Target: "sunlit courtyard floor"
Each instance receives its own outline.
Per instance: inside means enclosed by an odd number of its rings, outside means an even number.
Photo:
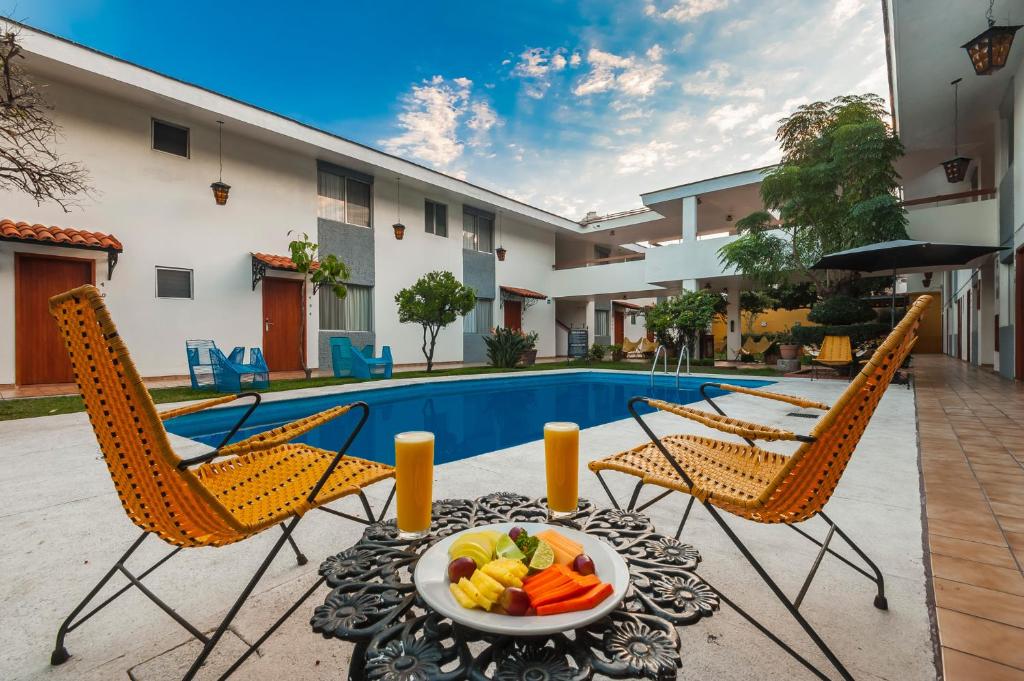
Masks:
[[[198,652],[198,643],[134,589],[67,638],[72,658],[61,667],[48,666],[57,625],[138,534],[121,509],[84,413],[0,423],[0,533],[6,545],[0,556],[0,679],[177,679]],[[858,679],[913,680],[937,677],[923,542],[921,486],[914,391],[896,385],[886,393],[829,507],[831,517],[863,546],[884,571],[889,611],[872,608],[873,584],[837,560],[826,559],[801,609]],[[356,542],[362,528],[328,514],[310,513],[295,534],[310,563],[299,568],[288,550],[281,553],[205,669],[202,678],[216,678],[242,650],[242,642],[254,640],[314,579],[319,560]],[[269,532],[250,541],[219,549],[186,550],[145,582],[192,622],[212,630],[277,536]],[[812,679],[806,670],[726,607],[719,614],[681,630],[684,663],[679,679]],[[702,552],[700,572],[832,676],[834,672],[705,512],[696,508],[682,538]],[[327,594],[326,586],[288,621],[233,678],[343,679],[352,647],[313,635],[308,623],[311,610]],[[504,489],[538,497],[544,490],[543,443],[533,442],[435,468],[435,497],[470,497]],[[758,525],[730,517],[732,526],[788,593],[794,596],[814,558],[816,547],[786,527]],[[728,396],[720,404],[732,415],[807,433],[815,421],[790,415],[793,407],[744,396]],[[585,461],[605,456],[642,442],[643,434],[630,419],[584,430],[581,439]],[[843,392],[845,381],[780,380],[771,389],[829,402]],[[686,500],[677,495],[648,509],[660,532],[673,533]],[[650,417],[659,434],[707,431],[669,414]],[[144,567],[164,554],[168,547],[153,539],[143,546],[137,564]],[[601,504],[608,503],[595,478],[584,470],[581,493]],[[627,496],[633,485],[622,476],[610,478],[617,494]],[[390,486],[381,484],[367,492],[378,509]],[[821,537],[825,524],[813,519],[804,528]],[[346,500],[339,503],[354,510],[359,502]]]

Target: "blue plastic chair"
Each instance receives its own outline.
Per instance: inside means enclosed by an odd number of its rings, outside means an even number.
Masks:
[[[330,342],[333,372],[335,377],[345,377],[350,376],[369,379],[376,375],[386,378],[392,378],[393,362],[390,347],[385,345],[382,349],[382,355],[379,359],[374,356],[374,348],[372,344],[356,349],[348,337],[331,337]]]
[[[352,346],[350,338],[346,337],[330,337],[330,343],[333,373],[335,378],[347,377],[352,376]]]
[[[192,389],[214,389],[221,392],[241,392],[243,381],[251,388],[265,388],[269,386],[269,370],[261,349],[253,347],[250,351],[250,360],[248,364],[243,363],[245,347],[235,347],[227,358],[211,340],[187,340],[186,345]]]

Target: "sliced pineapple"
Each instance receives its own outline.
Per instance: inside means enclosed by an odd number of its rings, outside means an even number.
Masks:
[[[482,569],[483,572],[497,581],[506,587],[522,587],[523,582],[509,570],[493,562],[486,565]]]
[[[482,608],[489,611],[493,604],[493,600],[489,599],[478,590],[470,581],[463,577],[458,584],[459,588]]]
[[[502,584],[481,570],[476,570],[472,576],[470,581],[483,595],[491,600],[496,600],[504,589]]]
[[[449,586],[452,594],[461,607],[469,609],[479,608],[477,603],[456,584],[450,584]]]

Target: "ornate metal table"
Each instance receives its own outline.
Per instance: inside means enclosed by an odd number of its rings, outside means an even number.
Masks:
[[[476,681],[573,681],[590,679],[596,672],[612,678],[674,679],[681,664],[677,625],[691,624],[719,609],[719,596],[693,572],[701,558],[695,548],[656,533],[650,520],[640,513],[595,507],[582,499],[579,512],[562,523],[602,538],[622,555],[629,566],[631,583],[624,601],[608,617],[577,631],[529,638],[513,638],[484,633],[459,625],[430,610],[417,597],[411,574],[421,553],[438,540],[470,527],[499,522],[547,522],[545,501],[510,493],[496,493],[474,500],[454,499],[434,502],[432,534],[411,542],[398,538],[394,520],[369,526],[357,544],[323,561],[319,571],[332,591],[310,620],[315,633],[356,643],[348,678],[381,681],[454,681],[461,678]]]

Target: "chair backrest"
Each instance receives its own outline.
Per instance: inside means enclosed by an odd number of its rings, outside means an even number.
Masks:
[[[852,362],[852,355],[851,342],[849,336],[838,336],[830,335],[824,337],[818,357],[818,360],[840,362]]]
[[[186,347],[189,360],[190,366],[212,366],[213,360],[210,355],[211,351],[216,348],[214,341],[210,340],[192,339],[186,341]]]
[[[636,351],[640,344],[640,341],[632,341],[628,337],[623,339],[622,346],[623,352],[628,353]]]
[[[753,354],[764,354],[773,344],[772,339],[765,336],[753,343]]]
[[[760,498],[764,519],[769,522],[797,522],[811,517],[820,511],[833,493],[873,413],[894,375],[915,345],[921,317],[932,300],[932,296],[924,295],[919,297],[839,398],[810,432],[817,440],[802,445],[790,458]]]
[[[368,359],[374,359],[375,357],[373,344],[367,344],[362,347],[359,352],[364,357]]]
[[[381,358],[389,363],[393,363],[392,353],[391,349],[389,345],[382,346],[382,351]]]
[[[352,346],[351,339],[347,337],[331,337],[329,340],[330,344],[333,372],[336,377],[351,375],[352,363]]]
[[[70,357],[74,375],[95,434],[121,502],[129,518],[142,529],[156,533],[167,542],[177,545],[201,545],[218,536],[237,536],[242,528],[190,472],[178,470],[179,457],[172,450],[161,420],[97,289],[88,284],[50,298],[49,311],[56,320]]]

